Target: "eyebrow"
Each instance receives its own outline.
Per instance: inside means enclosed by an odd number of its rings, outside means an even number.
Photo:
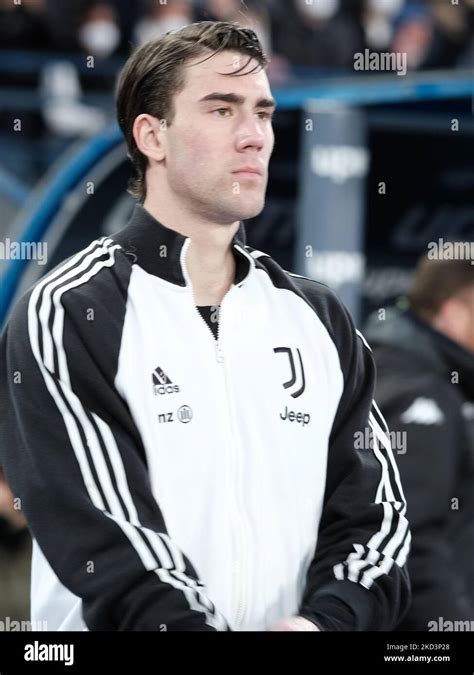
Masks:
[[[199,102],[216,101],[221,101],[234,104],[241,105],[245,102],[245,98],[243,96],[233,93],[226,93],[214,92],[205,96],[199,100]],[[271,98],[260,98],[256,103],[256,107],[272,108],[276,108],[276,101]]]

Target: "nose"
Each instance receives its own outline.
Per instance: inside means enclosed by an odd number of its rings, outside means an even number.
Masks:
[[[250,116],[246,116],[240,125],[237,134],[237,138],[236,142],[238,150],[242,152],[248,149],[253,149],[259,151],[263,148],[265,140],[265,136],[261,126],[261,121],[253,114]]]

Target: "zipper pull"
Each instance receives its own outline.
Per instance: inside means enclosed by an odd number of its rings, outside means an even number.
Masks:
[[[215,349],[216,355],[216,359],[218,363],[223,363],[224,361],[224,354],[220,345],[218,341],[216,341]]]

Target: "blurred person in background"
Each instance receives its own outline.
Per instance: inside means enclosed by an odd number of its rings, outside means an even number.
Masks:
[[[468,49],[472,36],[472,7],[471,0],[460,0],[459,4],[453,4],[444,0],[431,0],[427,2],[415,2],[408,0],[403,10],[395,17],[393,32],[393,36],[390,47],[391,51],[406,53],[408,70],[420,70],[436,68],[447,68],[456,65]]]
[[[449,68],[455,66],[466,51],[473,37],[472,28],[473,5],[471,0],[459,0],[459,4],[455,4],[441,0],[431,0],[430,5],[433,18],[433,37],[423,63],[421,64],[421,68]],[[469,67],[473,68],[474,62],[470,62]]]
[[[274,2],[271,6],[273,50],[294,66],[352,69],[354,64],[354,54],[364,49],[364,35],[360,15],[360,5],[349,0],[315,0],[309,4],[304,0],[289,0],[285,2]]]
[[[396,456],[408,504],[408,514],[413,534],[412,551],[408,563],[413,595],[412,606],[400,628],[408,630],[428,630],[430,620],[474,620],[474,267],[469,260],[430,260],[424,257],[418,267],[408,294],[408,310],[393,308],[382,314],[373,314],[365,333],[373,350],[377,366],[377,400],[393,434],[406,432],[406,446]]]
[[[362,20],[366,44],[367,47],[374,51],[384,51],[389,48],[393,37],[394,25],[394,20],[400,13],[404,7],[406,0],[363,0]]]
[[[134,35],[134,41],[136,45],[141,45],[151,40],[159,37],[170,31],[179,29],[183,26],[192,22],[194,17],[193,11],[193,3],[189,0],[170,0],[165,4],[159,4],[153,0],[148,0],[146,4],[146,11],[144,15],[138,22],[135,28]]]
[[[427,6],[419,4],[409,5],[399,15],[393,25],[393,35],[390,47],[390,51],[406,54],[407,66],[408,70],[414,70],[421,69],[433,39],[433,17],[431,11]]]
[[[84,12],[81,23],[79,27],[78,38],[79,44],[86,54],[101,58],[106,58],[114,54],[118,48],[121,42],[121,33],[118,19],[118,15],[113,3],[100,0],[89,5]]]
[[[13,495],[7,483],[2,469],[0,467],[0,621],[4,622],[8,616],[11,621],[25,621],[29,619],[30,568],[31,560],[31,539],[22,510],[16,507]]]
[[[41,74],[41,85],[43,117],[50,131],[59,137],[72,138],[80,136],[90,136],[99,133],[107,124],[107,114],[99,108],[82,102],[83,92],[77,66],[69,59],[52,60],[44,65]],[[78,28],[77,39],[78,45],[87,58],[107,59],[117,52],[121,43],[121,33],[116,10],[112,4],[103,0],[95,0],[84,6]],[[107,78],[102,84],[106,86]]]
[[[144,10],[145,0],[137,0],[133,3],[128,0],[63,0],[45,0],[47,11],[47,22],[53,27],[52,34],[56,48],[61,52],[78,51],[101,58],[119,53],[127,55],[130,50],[130,44],[133,27]]]

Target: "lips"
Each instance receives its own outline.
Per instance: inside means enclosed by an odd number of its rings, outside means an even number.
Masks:
[[[262,171],[257,167],[245,166],[233,172],[234,174],[247,173],[251,174],[262,175]]]

